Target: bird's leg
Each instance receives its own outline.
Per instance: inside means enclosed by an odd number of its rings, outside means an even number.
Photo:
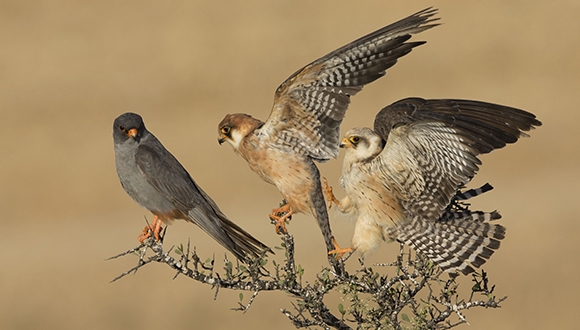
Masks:
[[[332,187],[330,187],[326,178],[321,179],[323,184],[322,190],[326,198],[327,204],[327,209],[331,209],[333,203],[337,205],[337,208],[340,202],[335,196],[333,193],[333,191]]]
[[[335,238],[333,237],[334,250],[329,251],[328,254],[330,255],[335,254],[338,261],[339,260],[343,257],[344,254],[352,252],[354,250],[350,247],[346,248],[340,248]]]
[[[138,235],[138,239],[140,243],[143,243],[143,241],[150,237],[151,236],[150,227],[151,226],[145,226],[145,227],[142,232]]]
[[[155,216],[154,218],[154,223],[151,225],[154,226],[153,231],[154,236],[156,241],[160,241],[160,233],[163,228],[161,227],[162,223],[162,222],[159,218]],[[156,220],[158,221],[155,222],[155,219]]]
[[[271,220],[276,226],[276,232],[278,235],[287,233],[287,230],[285,226],[285,221],[290,220],[293,213],[290,208],[290,204],[286,203],[278,208],[272,210],[272,212],[269,216]]]
[[[145,227],[138,237],[139,242],[141,243],[146,239],[152,236],[153,235],[157,241],[161,240],[160,239],[160,235],[159,235],[162,228],[161,226],[162,222],[157,216],[158,215],[154,215],[154,218],[152,224]]]

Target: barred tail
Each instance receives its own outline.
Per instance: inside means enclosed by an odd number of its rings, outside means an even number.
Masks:
[[[479,211],[474,211],[466,210],[464,211],[447,211],[437,220],[445,222],[452,220],[459,220],[472,221],[485,222],[494,220],[501,219],[501,215],[496,211],[489,212]]]
[[[480,187],[475,189],[470,189],[462,192],[458,190],[455,196],[453,196],[450,203],[437,221],[461,220],[483,222],[500,219],[501,215],[496,211],[489,212],[469,210],[469,205],[463,202],[487,192],[494,188],[488,183],[487,183]]]
[[[458,200],[467,200],[492,190],[494,188],[489,183],[485,183],[484,185],[480,187],[475,189],[471,189],[463,192],[460,192],[454,196],[451,200],[453,201]]]
[[[506,228],[500,225],[481,222],[467,221],[463,219],[455,219],[444,222],[434,222],[422,221],[417,218],[399,228],[399,239],[420,252],[424,254],[444,271],[457,271],[468,274],[485,263],[500,246],[500,242],[505,236]]]

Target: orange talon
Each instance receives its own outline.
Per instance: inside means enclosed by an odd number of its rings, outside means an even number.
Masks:
[[[150,226],[145,226],[145,227],[138,237],[139,242],[141,243],[146,239],[152,236],[153,235],[154,236],[156,241],[160,241],[160,233],[162,229],[161,224],[162,226],[162,221],[156,216],[155,215],[153,221]]]
[[[160,241],[160,233],[163,228],[161,227],[162,223],[162,222],[159,218],[155,217],[154,220],[155,220],[156,218],[157,222],[154,221],[154,225],[153,233],[155,237],[156,241]]]
[[[340,248],[335,238],[333,237],[334,250],[329,251],[328,253],[329,255],[336,254],[336,255],[337,260],[340,260],[344,255],[344,254],[352,252],[354,250],[350,247],[346,248]]]
[[[333,203],[337,205],[338,206],[340,201],[337,199],[333,193],[333,191],[332,187],[330,187],[326,178],[323,178],[322,181],[323,181],[323,185],[322,190],[324,195],[325,195],[327,203],[327,209],[331,209]]]
[[[280,235],[281,234],[287,234],[288,232],[285,225],[286,220],[290,220],[293,213],[290,209],[290,204],[286,203],[279,208],[273,209],[271,214],[269,216],[272,222],[275,223],[276,230],[276,234]]]

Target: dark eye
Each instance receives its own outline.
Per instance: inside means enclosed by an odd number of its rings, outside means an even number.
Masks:
[[[126,130],[124,126],[120,125],[119,127],[119,131],[120,130],[124,132]]]
[[[356,143],[360,142],[360,140],[361,138],[357,136],[354,136],[350,138],[350,140],[351,142],[356,144]]]
[[[231,129],[229,126],[226,126],[222,128],[221,131],[222,133],[226,135],[230,133]]]

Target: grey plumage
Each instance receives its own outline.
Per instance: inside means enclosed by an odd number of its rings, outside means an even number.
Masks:
[[[133,113],[125,113],[114,120],[113,133],[117,172],[121,183],[126,192],[140,205],[149,210],[166,223],[174,219],[183,219],[193,222],[243,262],[247,256],[257,256],[270,249],[227,218],[212,199],[199,187],[180,163],[161,143],[157,138],[146,129],[141,117]],[[136,129],[136,134],[133,138],[128,132],[132,129]]]

